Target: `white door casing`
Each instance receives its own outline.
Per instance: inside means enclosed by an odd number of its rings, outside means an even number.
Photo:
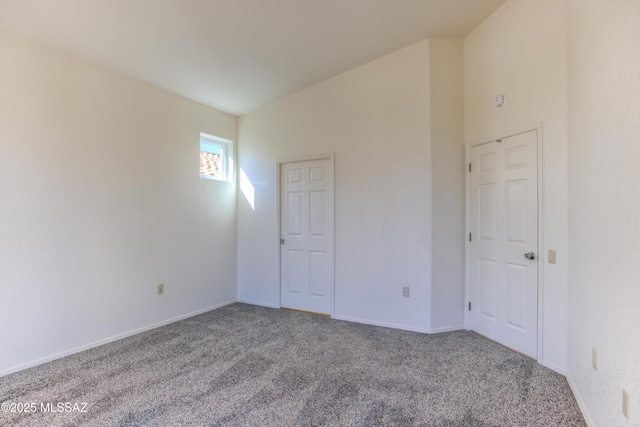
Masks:
[[[333,315],[334,305],[334,203],[333,180],[333,156],[327,158],[299,161],[280,162],[280,218],[281,306],[301,310]]]
[[[471,147],[469,153],[471,167],[469,183],[470,192],[469,224],[470,228],[469,259],[469,285],[468,300],[470,304],[468,315],[470,329],[534,358],[538,357],[538,245],[539,241],[538,218],[538,129],[533,129]],[[528,259],[525,254],[534,254],[535,259]]]

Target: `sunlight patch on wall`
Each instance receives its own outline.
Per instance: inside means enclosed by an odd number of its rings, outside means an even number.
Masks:
[[[253,210],[255,210],[254,199],[254,194],[255,192],[254,187],[249,179],[246,175],[244,171],[240,167],[240,187],[241,191]]]

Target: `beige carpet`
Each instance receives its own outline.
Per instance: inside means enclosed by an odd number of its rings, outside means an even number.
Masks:
[[[565,378],[522,356],[470,332],[462,331],[430,335],[356,324],[298,312],[236,304],[5,377],[0,378],[0,402],[36,403],[35,413],[0,413],[0,425],[41,426],[83,425],[90,426],[228,426],[581,426],[585,424]],[[59,407],[58,403],[63,403],[61,412],[41,411]]]

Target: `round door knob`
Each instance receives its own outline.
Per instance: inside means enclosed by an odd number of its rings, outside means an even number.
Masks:
[[[536,259],[535,258],[535,253],[533,252],[529,252],[524,254],[524,257],[530,260]]]

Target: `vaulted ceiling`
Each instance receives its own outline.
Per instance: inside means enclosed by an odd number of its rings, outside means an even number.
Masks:
[[[243,114],[274,100],[426,38],[463,37],[499,7],[506,0],[0,0],[0,28],[28,37],[178,94],[233,114]]]

